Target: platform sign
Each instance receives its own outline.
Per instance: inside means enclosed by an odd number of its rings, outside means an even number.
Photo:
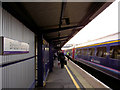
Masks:
[[[4,54],[16,54],[29,53],[29,44],[28,43],[22,42],[15,40],[3,37],[2,39],[1,37],[2,41],[1,39],[2,44],[1,45],[1,49],[0,49],[2,53],[2,54],[6,55]]]

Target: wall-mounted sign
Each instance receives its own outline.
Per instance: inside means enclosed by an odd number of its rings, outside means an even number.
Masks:
[[[2,54],[16,54],[25,53],[29,53],[29,44],[24,42],[22,42],[15,40],[3,37],[0,39],[1,41],[0,42],[2,42],[0,50],[1,53],[2,51]]]

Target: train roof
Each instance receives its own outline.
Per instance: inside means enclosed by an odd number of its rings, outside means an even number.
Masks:
[[[102,37],[97,39],[93,40],[83,43],[79,44],[80,45],[75,46],[75,48],[82,47],[95,44],[100,43],[111,41],[118,40],[120,39],[119,34],[120,36],[120,32],[119,32],[117,33],[116,33]]]

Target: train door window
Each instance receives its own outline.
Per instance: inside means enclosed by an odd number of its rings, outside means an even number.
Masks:
[[[83,49],[83,55],[87,55],[87,49]]]
[[[82,49],[79,49],[78,54],[81,55],[82,55]]]
[[[115,45],[117,46],[111,46],[110,49],[110,58],[116,59],[120,59],[120,45]]]
[[[92,48],[89,48],[89,50],[88,55],[91,56],[92,54]]]
[[[94,56],[95,50],[95,48],[89,48],[89,53],[87,53],[91,56]]]
[[[68,51],[70,52],[70,56],[72,56],[72,50]]]
[[[76,51],[77,55],[80,55],[80,50],[78,48]]]
[[[95,50],[95,48],[92,48],[92,54],[90,55],[94,56]]]
[[[103,57],[106,57],[107,53],[107,51],[106,47],[101,48],[103,49]]]
[[[69,54],[71,57],[71,51],[69,49]]]
[[[80,55],[82,55],[82,49],[80,49]]]
[[[96,56],[101,57],[106,57],[106,52],[107,54],[106,47],[98,47],[97,50],[97,52]]]
[[[79,51],[80,50],[76,49],[76,54],[79,55]]]

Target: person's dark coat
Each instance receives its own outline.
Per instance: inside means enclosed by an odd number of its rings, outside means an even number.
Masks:
[[[58,55],[58,60],[59,60],[61,64],[61,68],[65,67],[64,66],[64,64],[65,58],[64,53],[60,52]]]

